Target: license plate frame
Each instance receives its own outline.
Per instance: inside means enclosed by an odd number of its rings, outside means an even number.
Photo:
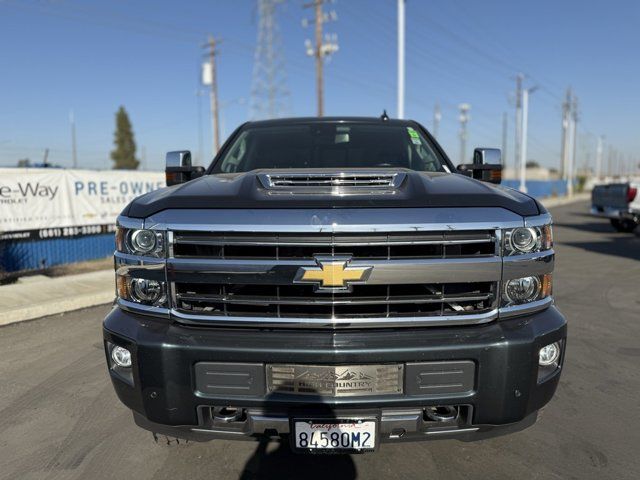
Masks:
[[[359,417],[355,418],[349,417],[334,418],[310,417],[295,417],[290,420],[290,436],[291,450],[297,453],[320,454],[352,454],[373,452],[378,449],[379,441],[379,418],[372,416],[370,417]],[[347,447],[340,445],[332,448],[330,438],[327,447],[322,446],[318,447],[316,446],[302,447],[298,445],[298,430],[297,423],[322,426],[329,425],[339,425],[343,424],[348,425],[363,425],[363,432],[369,433],[373,433],[373,441],[371,446],[359,448]],[[318,428],[318,432],[327,431],[326,429]],[[372,429],[365,424],[373,423]],[[317,437],[316,441],[322,441],[321,437]]]

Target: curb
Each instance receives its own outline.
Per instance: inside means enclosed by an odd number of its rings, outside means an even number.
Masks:
[[[571,197],[560,197],[554,198],[544,199],[538,200],[547,208],[551,208],[589,200],[591,199],[591,193],[581,193],[575,195]]]
[[[115,293],[114,288],[114,274],[112,269],[107,269],[58,277],[35,276],[26,278],[22,281],[0,287],[0,326],[68,312],[113,302]]]
[[[26,321],[48,316],[60,314],[91,307],[112,303],[114,299],[113,292],[110,291],[76,297],[72,299],[52,301],[46,304],[25,307],[2,312],[0,318],[0,326]]]

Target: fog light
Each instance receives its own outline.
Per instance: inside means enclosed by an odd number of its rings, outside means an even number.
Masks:
[[[127,368],[131,367],[131,355],[130,351],[123,347],[118,346],[114,346],[111,352],[111,357],[115,364],[120,367]]]
[[[551,366],[557,366],[559,360],[561,348],[558,342],[554,342],[540,349],[539,354],[539,365],[544,367]]]
[[[537,299],[541,290],[540,278],[533,276],[509,280],[506,282],[504,294],[509,303],[519,304],[531,302]]]
[[[131,278],[131,286],[130,293],[133,300],[140,303],[151,304],[159,303],[164,294],[161,282],[154,280],[135,278]]]
[[[534,229],[521,227],[522,228],[515,228],[511,233],[509,240],[513,249],[522,252],[531,252],[538,246],[539,240],[538,232]]]

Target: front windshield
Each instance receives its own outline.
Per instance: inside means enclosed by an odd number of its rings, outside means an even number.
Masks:
[[[213,168],[213,173],[226,173],[245,172],[257,169],[282,169],[299,168],[303,169],[326,168],[404,168],[418,171],[433,172],[449,171],[444,160],[435,152],[427,138],[417,129],[404,125],[399,125],[356,123],[309,123],[303,124],[248,127],[242,131]]]

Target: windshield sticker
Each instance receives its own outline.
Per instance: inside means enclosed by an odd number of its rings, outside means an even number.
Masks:
[[[417,131],[416,131],[411,127],[407,127],[407,130],[413,144],[417,145],[421,145],[421,140],[419,135]]]

